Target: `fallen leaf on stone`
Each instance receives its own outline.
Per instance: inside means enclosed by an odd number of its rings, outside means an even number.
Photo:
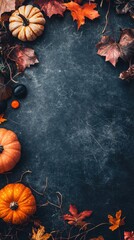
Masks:
[[[122,29],[121,31],[120,38],[119,42],[117,42],[109,36],[102,36],[101,40],[100,41],[96,46],[98,50],[97,54],[101,56],[104,56],[106,61],[109,61],[114,67],[117,64],[119,57],[126,61],[130,62],[132,59],[134,55],[134,29]]]
[[[130,232],[125,231],[124,234],[124,240],[134,240],[134,231],[128,231]]]
[[[121,226],[125,224],[124,222],[124,218],[121,218],[122,212],[122,210],[120,210],[116,212],[115,217],[111,216],[113,215],[108,215],[109,223],[112,225],[108,228],[112,231],[115,231],[117,229]]]
[[[41,225],[40,225],[38,229],[37,230],[33,228],[32,231],[32,235],[31,240],[48,240],[51,236],[51,234],[47,233],[45,233],[45,227]]]
[[[100,235],[101,236],[99,236],[96,238],[92,238],[89,240],[104,240],[104,237]]]
[[[105,57],[105,61],[109,61],[113,66],[116,66],[117,61],[118,63],[118,57],[119,59],[121,52],[120,54],[120,49],[118,43],[116,43],[113,39],[108,36],[103,36],[101,39],[101,40],[97,45],[98,52],[97,53],[98,55],[103,56]]]
[[[49,18],[53,16],[51,15],[59,15],[63,16],[63,14],[66,9],[66,8],[63,4],[63,0],[35,0],[34,3],[40,6],[41,9]]]
[[[26,48],[20,45],[15,45],[10,52],[10,55],[9,53],[8,58],[16,63],[17,68],[19,72],[23,72],[25,69],[25,68],[29,67],[34,64],[39,62],[35,54],[34,50],[30,48]]]
[[[66,214],[63,216],[64,220],[67,220],[69,225],[72,225],[80,227],[84,229],[85,231],[87,227],[87,223],[84,221],[83,221],[86,217],[90,217],[92,213],[92,211],[86,210],[82,212],[78,213],[78,212],[77,208],[73,205],[70,205],[69,210],[70,214]]]
[[[4,118],[4,114],[0,114],[0,124],[4,123],[4,122],[8,120]]]
[[[123,80],[134,80],[134,64],[127,69],[129,70],[124,71],[121,73],[120,74],[119,78]]]
[[[100,16],[97,10],[94,9],[98,6],[94,3],[86,3],[82,6],[81,6],[75,2],[71,1],[72,2],[66,3],[63,5],[66,6],[68,10],[70,10],[74,21],[76,20],[78,25],[78,29],[83,25],[85,24],[85,17],[91,20],[93,20],[99,17]]]

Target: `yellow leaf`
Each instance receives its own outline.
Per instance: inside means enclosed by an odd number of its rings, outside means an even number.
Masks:
[[[33,228],[32,231],[32,236],[31,240],[48,240],[51,236],[51,234],[47,233],[45,233],[45,227],[40,225],[37,231]]]

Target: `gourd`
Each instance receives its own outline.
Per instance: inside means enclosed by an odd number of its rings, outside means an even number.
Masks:
[[[27,6],[22,6],[17,9],[17,10],[13,12],[9,19],[9,29],[12,33],[13,36],[16,37],[22,41],[32,41],[34,40],[43,33],[44,29],[45,19],[42,13],[37,7],[33,7],[32,5],[25,5]]]
[[[32,215],[36,212],[36,202],[35,198],[32,193],[30,189],[23,184],[19,183],[14,183],[6,185],[4,188],[3,187],[0,191],[0,218],[2,218],[5,222],[15,224],[21,224],[27,221],[30,217]]]
[[[13,169],[20,159],[21,153],[21,145],[16,134],[13,131],[5,129],[6,128],[0,128],[0,173],[3,173],[11,170],[12,169]]]

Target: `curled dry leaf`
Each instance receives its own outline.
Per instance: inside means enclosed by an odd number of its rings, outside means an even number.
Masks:
[[[121,73],[120,74],[119,78],[123,80],[134,80],[134,64],[127,69],[129,70],[124,71]]]
[[[82,212],[78,213],[78,211],[76,207],[77,206],[71,205],[70,204],[69,210],[70,214],[66,214],[63,216],[64,220],[67,220],[69,225],[72,225],[80,227],[84,229],[85,231],[87,227],[87,223],[84,221],[83,221],[86,217],[90,217],[92,213],[92,211],[90,210],[86,210]]]
[[[41,225],[40,225],[38,229],[34,229],[33,227],[32,231],[32,235],[31,240],[48,240],[51,236],[51,234],[47,233],[45,233],[45,227]]]
[[[8,120],[4,118],[4,114],[0,114],[0,124],[4,123],[4,122]]]
[[[132,0],[115,0],[116,10],[117,13],[119,14],[123,14],[130,13],[130,15],[134,20],[134,1]]]
[[[67,9],[71,11],[71,14],[73,18],[73,20],[76,20],[78,25],[78,29],[83,25],[85,24],[85,17],[91,20],[93,20],[99,17],[100,16],[97,10],[94,9],[98,6],[94,3],[86,3],[82,6],[81,6],[75,2],[71,1],[72,2],[66,3],[63,5],[67,7]]]
[[[126,61],[131,61],[131,60],[134,55],[134,29],[123,29],[122,28],[119,42],[117,42],[109,36],[102,36],[101,40],[96,46],[98,50],[97,54],[105,57],[106,61],[109,61],[114,67],[117,64],[119,57]]]
[[[63,16],[63,14],[66,9],[66,8],[63,4],[63,0],[50,0],[52,1],[48,0],[35,0],[34,3],[40,6],[41,9],[49,18],[53,16],[51,15],[59,15]]]
[[[17,66],[17,68],[19,72],[23,72],[25,69],[25,68],[29,67],[34,64],[39,62],[37,58],[33,49],[29,48],[24,48],[23,46],[19,45],[14,45],[16,46],[12,47],[8,56],[8,57],[10,60],[15,62]]]

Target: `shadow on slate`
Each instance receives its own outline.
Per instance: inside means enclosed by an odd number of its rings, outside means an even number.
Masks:
[[[48,177],[48,188],[44,199],[37,197],[38,204],[45,203],[47,196],[51,202],[56,202],[56,191],[62,192],[63,198],[63,209],[66,214],[70,203],[75,204],[79,210],[91,209],[95,212],[90,220],[94,223],[106,222],[108,213],[114,214],[117,210],[122,209],[125,217],[126,215],[126,230],[133,230],[134,198],[134,188],[133,181],[134,163],[133,159],[134,153],[133,139],[134,133],[134,84],[124,82],[118,79],[119,73],[123,70],[127,69],[127,64],[120,62],[115,69],[110,63],[105,63],[103,58],[99,57],[96,53],[96,45],[100,38],[105,22],[105,17],[106,9],[101,9],[101,18],[93,22],[89,21],[78,32],[76,29],[76,23],[72,21],[70,13],[66,13],[64,18],[51,17],[53,19],[47,21],[46,28],[43,36],[33,43],[26,44],[34,48],[40,61],[39,65],[26,70],[24,75],[17,80],[26,85],[28,89],[28,95],[26,99],[21,101],[21,108],[18,110],[12,110],[9,105],[7,112],[8,121],[1,126],[10,129],[16,132],[22,144],[22,156],[20,162],[9,176],[9,182],[14,182],[18,180],[22,172],[29,169],[33,174],[25,176],[24,182],[40,192],[42,191],[45,183],[45,178]],[[51,206],[38,210],[37,215],[48,229],[63,229],[63,224],[60,218],[60,212]],[[110,18],[108,28],[114,36],[119,35],[119,29],[133,27],[133,22],[128,16],[117,16],[113,10],[111,10]],[[92,232],[92,237],[103,234],[106,239],[114,239],[118,237],[118,232],[113,234],[108,230],[101,228],[96,232]],[[31,230],[31,226],[25,226],[25,231],[21,232],[19,238],[24,240]],[[7,183],[5,178],[2,174],[0,184],[1,188]],[[5,224],[0,220],[0,231],[5,231]]]

